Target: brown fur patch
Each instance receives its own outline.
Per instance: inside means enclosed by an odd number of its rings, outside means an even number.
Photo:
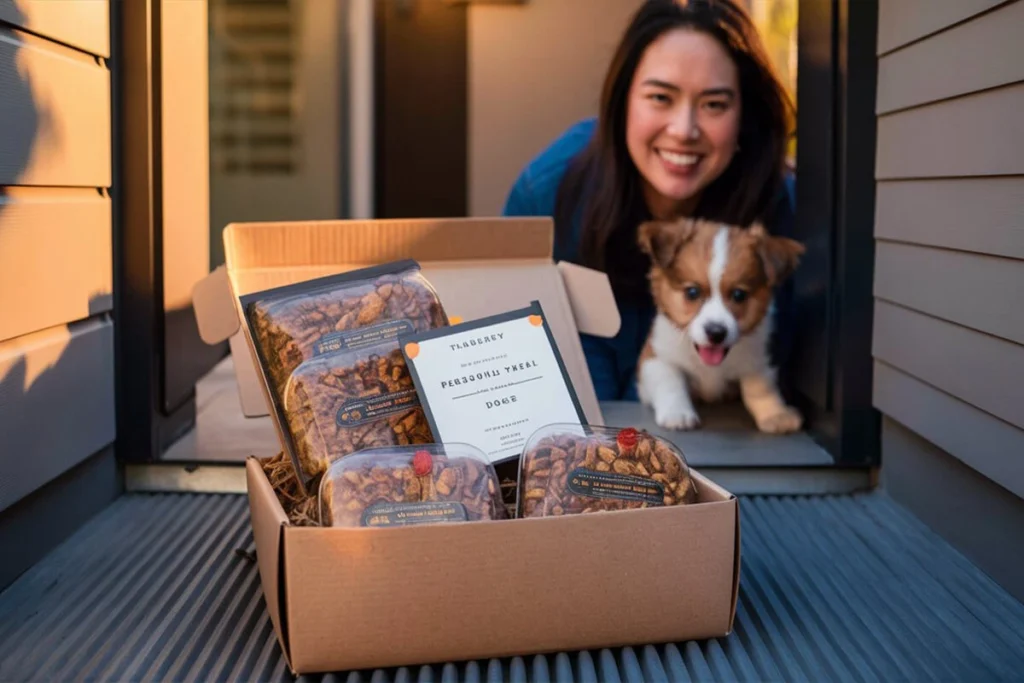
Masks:
[[[740,228],[730,227],[729,232],[729,249],[725,267],[720,282],[720,291],[727,308],[737,321],[741,334],[746,334],[755,328],[761,321],[767,311],[771,296],[770,280],[759,252],[759,238]],[[737,303],[732,294],[737,291],[745,292],[746,299]]]
[[[653,265],[649,276],[652,294],[657,308],[680,327],[687,326],[710,295],[709,266],[712,253],[714,236],[719,228],[718,224],[687,219],[673,222],[650,222],[640,226],[641,246],[652,258]],[[689,287],[697,287],[701,295],[695,300],[690,300],[684,294]]]

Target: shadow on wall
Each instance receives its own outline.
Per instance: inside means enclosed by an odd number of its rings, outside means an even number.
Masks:
[[[11,30],[0,24],[0,123],[0,186],[17,184],[29,163],[39,127],[39,118],[28,76],[19,66],[19,45]],[[24,23],[25,18],[14,5],[4,9],[2,17],[16,24]],[[5,204],[0,194],[0,212],[4,212]]]
[[[107,447],[114,439],[112,328],[108,322],[97,318],[72,328],[67,326],[38,331],[22,330],[9,331],[13,338],[0,338],[0,483],[0,544],[5,550],[0,561],[0,590],[90,514],[79,499],[64,500],[59,514],[41,513],[37,492],[42,486],[62,476],[75,476],[69,470]],[[4,249],[5,233],[25,230],[24,196],[7,189],[25,182],[34,154],[43,137],[46,119],[34,97],[33,89],[16,26],[24,25],[26,19],[14,3],[0,1],[0,232],[0,249]],[[0,291],[0,316],[19,303],[18,292]],[[105,309],[110,293],[97,293],[90,297],[89,310]],[[33,255],[0,253],[8,264],[13,259],[35,259]],[[26,516],[33,517],[32,524],[24,524]]]

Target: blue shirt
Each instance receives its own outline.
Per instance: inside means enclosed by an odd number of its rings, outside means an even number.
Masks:
[[[617,297],[622,323],[616,337],[609,339],[580,334],[583,349],[599,400],[637,400],[636,385],[637,362],[655,315],[653,304]],[[597,118],[588,118],[574,124],[527,164],[512,187],[502,211],[504,216],[553,216],[559,187],[569,164],[588,144],[596,128]],[[773,340],[773,355],[776,362],[784,361],[791,346],[791,325],[790,320],[792,291],[790,279],[776,296],[776,334]],[[765,228],[773,234],[792,235],[795,208],[794,178],[787,174],[785,196],[775,203],[765,221]],[[573,223],[569,244],[555,243],[554,260],[575,261],[580,237],[580,225]]]

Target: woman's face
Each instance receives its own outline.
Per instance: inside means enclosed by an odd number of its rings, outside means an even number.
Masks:
[[[626,119],[626,139],[628,151],[643,179],[648,207],[655,216],[665,218],[692,210],[702,191],[728,167],[736,148],[741,116],[740,90],[736,65],[719,42],[707,34],[686,29],[675,29],[664,34],[649,45],[638,66],[630,88]]]

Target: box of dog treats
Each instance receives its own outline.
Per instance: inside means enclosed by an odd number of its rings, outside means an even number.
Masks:
[[[251,518],[265,603],[283,652],[294,674],[395,666],[727,636],[732,630],[739,579],[739,509],[736,497],[688,466],[685,452],[631,425],[605,425],[580,343],[579,332],[611,338],[619,329],[618,313],[606,275],[552,259],[553,223],[541,218],[370,220],[231,224],[224,229],[226,264],[197,285],[193,298],[201,336],[210,344],[230,339],[240,397],[246,416],[271,418],[281,441],[279,456],[245,463]],[[444,435],[490,434],[486,424],[458,430],[459,402],[496,386],[508,397],[518,382],[531,382],[541,364],[515,356],[513,344],[478,348],[472,341],[492,337],[474,328],[463,341],[458,325],[532,308],[542,313],[545,336],[533,337],[529,321],[520,333],[540,350],[550,340],[577,410],[555,424],[543,424],[516,400],[490,401],[507,413],[482,413],[515,438],[516,450],[497,461],[483,443],[445,442]],[[430,338],[472,345],[466,364],[490,362],[527,371],[508,380],[496,375],[463,391],[424,390],[415,378],[471,376],[473,367],[458,373],[458,354]],[[403,339],[421,340],[414,373]],[[447,365],[444,373],[430,373],[434,353]]]

